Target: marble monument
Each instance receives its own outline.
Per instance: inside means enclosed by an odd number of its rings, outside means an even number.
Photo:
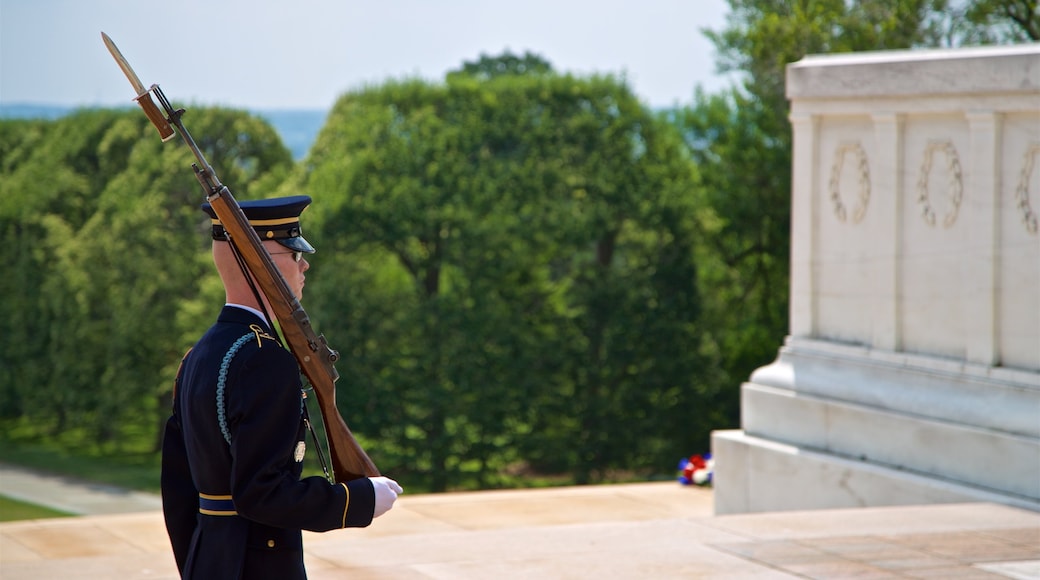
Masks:
[[[741,389],[741,429],[713,432],[715,508],[717,514],[825,508],[987,501],[1040,510],[1040,48],[1040,44],[993,47],[858,53],[809,57],[788,66],[786,75],[793,143],[789,333],[774,362],[755,371]]]

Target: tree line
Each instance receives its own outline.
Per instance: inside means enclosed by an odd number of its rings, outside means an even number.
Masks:
[[[739,425],[739,382],[772,358],[786,331],[791,138],[783,93],[783,65],[811,53],[1036,39],[1036,2],[842,1],[795,2],[731,0],[731,23],[725,30],[707,33],[719,49],[719,67],[744,73],[742,85],[667,111],[652,111],[615,75],[562,75],[538,54],[481,56],[439,81],[397,80],[346,93],[336,102],[308,156],[297,164],[268,123],[242,110],[191,107],[184,121],[221,178],[240,200],[307,192],[316,202],[304,215],[304,234],[316,245],[304,303],[318,328],[341,353],[338,398],[341,412],[382,470],[427,490],[508,486],[551,474],[576,483],[671,474],[678,457],[708,451],[710,431]],[[0,250],[9,269],[0,282],[0,425],[5,433],[101,446],[115,454],[133,446],[156,449],[179,358],[214,319],[224,296],[209,260],[207,226],[187,147],[161,144],[140,110],[80,110],[58,120],[0,120]],[[956,7],[965,18],[947,18]]]

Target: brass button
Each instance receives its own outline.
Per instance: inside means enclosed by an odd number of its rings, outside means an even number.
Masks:
[[[273,548],[275,545],[275,541],[272,539],[271,539],[267,541],[267,545],[269,548]]]

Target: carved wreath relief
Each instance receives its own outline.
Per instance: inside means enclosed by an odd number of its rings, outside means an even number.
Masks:
[[[932,140],[925,147],[916,185],[918,202],[923,220],[930,226],[935,226],[939,218],[939,211],[932,202],[936,194],[944,194],[946,209],[941,218],[943,227],[948,228],[955,224],[963,197],[963,174],[957,149],[950,140]],[[858,223],[864,218],[871,195],[871,188],[868,158],[859,142],[845,142],[836,147],[828,185],[828,191],[834,214],[840,222],[845,223],[849,218],[841,186],[841,178],[847,158],[853,164],[857,182],[856,202],[851,212],[851,223]],[[1034,142],[1026,149],[1014,196],[1016,207],[1021,214],[1022,222],[1028,233],[1036,235],[1040,229],[1040,217],[1031,205],[1029,188],[1040,156],[1040,142]],[[941,166],[945,171],[945,181],[932,184],[932,172],[936,157],[940,157]],[[939,191],[944,184],[945,190]]]
[[[934,226],[936,222],[936,211],[932,204],[930,186],[929,182],[934,158],[937,153],[941,153],[945,162],[946,176],[946,197],[948,201],[948,209],[943,217],[943,226],[949,228],[956,221],[963,194],[963,183],[961,167],[957,151],[951,141],[930,141],[925,150],[917,181],[917,200],[920,207],[922,217],[929,226]]]
[[[1028,233],[1036,235],[1038,231],[1038,217],[1031,206],[1029,198],[1029,185],[1032,178],[1033,170],[1037,159],[1040,154],[1040,143],[1033,143],[1026,151],[1015,194],[1016,206],[1022,214],[1023,223]]]
[[[858,142],[841,143],[835,150],[835,156],[831,171],[828,189],[834,212],[838,220],[844,223],[847,219],[847,213],[840,187],[841,176],[847,155],[851,157],[858,173],[857,178],[858,187],[856,201],[851,217],[852,223],[859,223],[865,215],[869,201],[871,190],[868,161],[864,150]]]

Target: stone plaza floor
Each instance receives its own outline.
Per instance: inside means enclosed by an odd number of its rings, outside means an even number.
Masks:
[[[305,535],[306,560],[310,579],[508,579],[795,578],[873,578],[1040,579],[1040,513],[988,503],[885,507],[713,516],[711,490],[663,482],[525,490],[510,490],[402,496],[393,510],[366,528]],[[75,579],[175,579],[177,575],[160,514],[147,496],[131,497],[104,489],[69,491],[68,506],[87,501],[101,514],[0,524],[0,577],[4,580]],[[124,513],[96,498],[84,500],[90,494],[110,495],[130,513]],[[0,470],[0,494],[11,488],[12,472]]]

